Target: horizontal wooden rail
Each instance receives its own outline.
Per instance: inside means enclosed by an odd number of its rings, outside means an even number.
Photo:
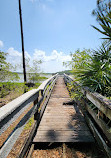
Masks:
[[[72,86],[73,88],[73,85],[78,87],[80,88],[82,93],[83,93],[83,96],[87,98],[87,100],[83,99],[82,100],[84,106],[86,110],[90,115],[102,131],[107,139],[110,143],[111,145],[111,100],[108,99],[100,94],[96,92],[91,92],[89,88],[87,87],[81,87],[78,82],[75,82],[72,76],[67,76],[69,75],[64,74],[64,78],[65,82]],[[106,152],[108,156],[110,155],[111,157],[111,149],[107,150]],[[92,109],[91,106],[88,105],[91,103],[93,105],[94,105]],[[103,138],[101,142],[102,144],[103,142]],[[106,141],[106,140],[105,138],[104,145]],[[105,118],[104,120],[104,116],[105,114]],[[88,102],[89,99],[90,102]],[[107,119],[107,123],[106,121]],[[97,137],[96,135],[95,137]],[[110,150],[110,154],[109,152]],[[92,131],[92,128],[91,129]]]
[[[86,99],[88,99],[101,111],[111,120],[111,100],[108,99],[100,94],[96,92],[92,93],[93,92],[90,92],[89,88],[81,88],[82,93],[88,98]],[[65,80],[69,83],[73,82],[72,85],[73,83],[74,85],[74,79],[72,77],[65,74],[64,73]],[[76,82],[75,83],[76,85],[80,85]]]
[[[22,131],[25,125],[28,121],[38,110],[42,101],[46,95],[47,91],[51,91],[54,85],[57,78],[58,74],[56,74],[43,82],[38,88],[39,89],[34,89],[26,93],[15,99],[9,103],[0,108],[0,137],[7,130],[10,125],[14,123],[23,112],[31,105],[31,107],[29,110],[20,121],[17,125],[16,125],[0,148],[0,158],[2,158],[7,157],[7,156],[11,150],[14,144],[18,138]],[[43,114],[43,110],[42,109],[42,113],[41,116]],[[39,95],[42,94],[42,96]],[[41,100],[40,98],[41,96]]]

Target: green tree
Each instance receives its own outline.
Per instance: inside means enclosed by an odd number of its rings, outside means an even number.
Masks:
[[[18,80],[19,78],[17,73],[15,73],[11,72],[11,69],[13,69],[13,66],[9,63],[6,61],[6,56],[9,54],[0,51],[0,81],[3,81],[1,82],[5,81],[9,81]]]
[[[30,60],[30,58],[27,58],[25,59],[26,63],[25,61],[26,65],[26,69],[27,77],[27,82],[31,82],[34,83],[39,81],[40,77],[40,66],[42,62],[41,60]],[[16,65],[16,67],[18,67],[21,71],[22,69],[22,62]]]
[[[78,50],[76,51],[74,52],[76,53],[71,53],[72,60],[71,61],[67,63],[67,67],[68,65],[72,67],[71,70],[72,68],[72,72],[76,81],[79,81],[82,85],[82,76],[83,76],[82,72],[84,71],[84,72],[89,69],[89,68],[91,61],[92,57],[91,56],[91,51],[89,50],[84,49],[83,51]]]
[[[71,60],[72,65],[71,63],[72,67],[73,71],[75,69],[85,69],[87,67],[91,60],[91,53],[90,49],[85,49],[82,51],[81,52],[78,48],[77,52],[76,50],[74,54],[71,53],[72,61]]]
[[[40,64],[43,62],[41,60],[37,61],[38,60],[33,60],[33,64],[34,65],[30,66],[29,70],[30,74],[29,72],[29,78],[30,82],[33,82],[34,83],[39,81],[40,75],[39,76],[40,68]],[[28,65],[28,67],[29,67],[29,66]]]
[[[90,64],[91,60],[91,53],[90,49],[85,49],[82,51],[81,52],[78,48],[77,52],[76,50],[75,53],[71,53],[70,56],[71,54],[72,60],[71,61],[63,63],[64,65],[71,68],[72,69],[72,73],[73,73],[76,80],[80,80],[81,77],[79,77],[79,72],[80,70],[84,70],[87,69],[89,64]]]
[[[94,28],[100,32],[101,33],[105,35],[106,37],[103,39],[107,39],[111,40],[111,0],[97,0],[97,8],[93,10],[92,15],[96,16],[96,20],[97,20],[102,29],[102,30],[94,26],[92,27]]]
[[[7,66],[6,59],[6,53],[0,51],[0,80],[4,80],[5,79],[6,69],[6,64]]]

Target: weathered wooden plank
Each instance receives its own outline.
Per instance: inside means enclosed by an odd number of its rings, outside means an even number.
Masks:
[[[59,104],[63,105],[61,103],[68,101],[72,100],[71,99],[66,97],[60,96],[56,98],[57,97],[54,98],[51,94],[50,104],[54,105],[55,104],[57,103],[54,101],[59,100],[58,104],[61,105]]]
[[[70,120],[66,118],[52,118],[48,119],[46,118],[42,120],[41,123],[42,124],[43,123],[52,125],[50,124],[54,123],[53,124],[56,122],[57,122],[59,126],[60,122],[63,123],[70,124],[68,125],[74,124],[78,124],[76,123],[80,124],[80,123],[85,121],[81,119]]]
[[[76,114],[73,114],[73,112],[68,111],[68,114],[67,111],[61,111],[61,113],[58,109],[56,112],[58,113],[55,113],[56,108],[55,110],[49,110],[48,112],[48,109],[45,113],[45,116],[53,116],[51,115],[55,116],[59,116],[57,115],[62,116],[62,115],[65,116],[63,115],[68,116],[76,116]]]
[[[79,136],[69,136],[71,137],[67,136],[57,136],[59,137],[50,136],[49,138],[47,137],[41,136],[36,139],[37,140],[34,139],[33,143],[42,142],[89,142],[87,143],[92,142],[90,143],[94,142],[94,140],[92,136],[83,137],[85,136],[83,135]]]
[[[68,107],[61,105],[58,104],[58,107],[53,105],[50,105],[49,103],[49,107],[46,109],[48,113],[48,111],[53,111],[57,110],[58,112],[72,112],[70,111],[74,112],[75,110],[74,111],[74,106],[66,106]],[[55,107],[54,108],[54,109],[51,108]],[[59,110],[58,108],[59,106]],[[57,101],[57,100],[56,99],[56,101]],[[61,110],[62,110],[63,111],[61,111]]]
[[[90,137],[88,138],[87,136],[87,139],[82,136],[81,138],[77,138],[73,139],[74,138],[70,139],[72,138],[64,138],[66,137],[63,138],[55,139],[41,138],[33,142],[34,144],[42,142],[44,143],[47,142],[53,143],[54,142],[63,142],[67,143],[71,142],[78,143],[78,142],[81,143],[93,143],[94,141],[94,139]]]
[[[75,120],[70,122],[71,121],[64,120],[66,121],[61,121],[59,122],[55,121],[51,122],[51,120],[49,124],[49,122],[45,123],[47,122],[42,120],[39,126],[39,127],[42,126],[49,126],[50,127],[59,125],[58,126],[58,127],[62,127],[67,126],[67,127],[72,126],[77,127],[82,126],[80,127],[84,126],[84,124],[87,126],[85,122],[83,120],[83,122],[79,120]]]
[[[53,125],[53,124],[50,126],[48,125],[44,126],[46,125],[39,126],[39,130],[44,130],[48,131],[52,130],[59,131],[59,130],[64,131],[64,130],[69,131],[75,131],[73,130],[80,131],[89,131],[89,128],[87,126],[83,125],[78,125],[72,126],[74,125],[69,125],[63,124],[62,126],[62,124],[59,126],[56,124]]]
[[[61,97],[65,98],[69,98],[70,97],[65,95],[67,94],[61,95],[60,94],[54,95],[52,93],[51,97],[56,98],[60,98],[58,97],[63,98]]]
[[[58,121],[62,119],[64,119],[66,120],[64,121],[69,120],[68,122],[71,122],[76,119],[77,120],[85,122],[84,121],[84,117],[83,119],[80,115],[80,117],[78,116],[72,117],[74,116],[67,116],[61,115],[63,116],[58,115],[54,116],[54,115],[49,116],[45,115],[46,116],[42,117],[46,119],[46,121],[50,119],[52,120],[50,121],[56,120],[54,121]],[[61,120],[61,122],[62,122],[62,121]],[[76,122],[77,122],[77,121],[76,120]]]
[[[73,127],[75,126],[70,126],[68,127],[67,125],[65,126],[66,125],[62,126],[53,125],[50,127],[51,126],[47,126],[43,125],[45,126],[40,126],[39,128],[40,132],[41,130],[45,130],[50,131],[51,130],[60,131],[58,130],[62,131],[66,130],[67,131],[75,131],[73,130],[82,131],[89,131],[89,128],[85,125],[81,127],[82,126],[77,126]]]
[[[88,129],[88,131],[83,130],[85,131],[77,130],[66,130],[62,131],[62,132],[61,134],[61,130],[55,131],[57,130],[51,129],[53,130],[38,130],[37,133],[38,136],[46,136],[50,137],[51,136],[56,136],[54,135],[59,136],[80,136],[78,135],[86,136],[91,135],[91,134]]]

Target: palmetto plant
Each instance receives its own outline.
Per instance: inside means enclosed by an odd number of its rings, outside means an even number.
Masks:
[[[88,62],[82,67],[73,67],[73,72],[77,81],[78,79],[82,86],[86,86],[90,87],[90,89],[98,92],[102,94],[107,96],[111,95],[111,93],[110,91],[106,91],[107,87],[109,89],[108,87],[111,87],[111,48],[109,44],[108,47],[106,42],[104,42],[98,50],[93,50],[93,53],[91,58],[90,59],[92,60],[88,60]]]
[[[96,20],[97,20],[102,29],[101,31],[99,28],[98,28],[94,26],[92,27],[94,28],[98,31],[106,36],[104,39],[108,39],[111,40],[111,0],[97,0],[97,7],[94,11],[93,9],[92,15],[96,16]]]

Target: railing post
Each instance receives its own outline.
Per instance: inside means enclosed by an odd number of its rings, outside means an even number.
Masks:
[[[36,100],[35,99],[33,103],[35,106],[38,102],[38,96]]]
[[[33,105],[34,103],[34,107],[38,102],[39,95],[35,101],[34,99]],[[38,120],[37,119],[38,110],[37,111],[34,115],[34,120]],[[38,107],[36,108],[38,109]]]
[[[43,92],[45,91],[41,90],[41,96],[43,96]]]

